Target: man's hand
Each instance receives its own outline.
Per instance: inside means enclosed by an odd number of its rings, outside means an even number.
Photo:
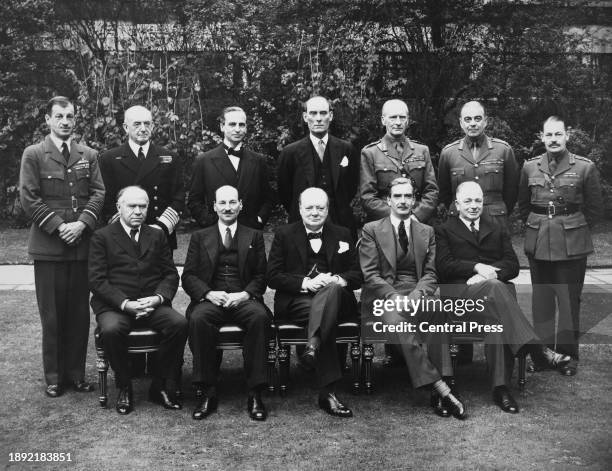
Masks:
[[[497,279],[497,273],[500,269],[493,266],[481,263],[477,263],[474,268],[474,270],[477,274],[482,276],[485,279]]]
[[[141,303],[142,308],[153,308],[153,309],[157,307],[161,304],[159,296],[155,295],[153,296],[139,298],[137,301]]]
[[[124,307],[124,311],[132,315],[137,319],[139,319],[148,316],[153,310],[154,312],[154,307],[147,307],[146,303],[143,304],[140,299],[135,301],[128,301]]]
[[[58,232],[60,237],[63,242],[69,245],[75,245],[81,238],[81,236],[86,226],[82,221],[74,221],[76,222],[64,223],[60,224],[58,228]]]
[[[205,299],[218,306],[224,306],[228,299],[229,295],[224,291],[210,291],[206,294]]]
[[[467,286],[468,285],[472,285],[486,281],[487,278],[486,278],[479,274],[476,274],[474,275],[466,281]]]
[[[309,291],[313,292],[317,292],[328,284],[336,281],[334,277],[329,273],[319,273],[316,277],[312,278],[307,278],[304,282],[304,287]]]
[[[226,308],[232,307],[236,307],[250,298],[250,295],[245,291],[234,293],[228,293],[226,302],[222,306]]]

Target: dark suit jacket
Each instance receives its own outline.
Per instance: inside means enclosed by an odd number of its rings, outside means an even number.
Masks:
[[[191,237],[182,277],[182,286],[191,299],[189,310],[203,298],[212,288],[210,284],[217,269],[220,238],[218,225],[216,224],[207,228],[194,232]],[[266,267],[265,248],[262,233],[239,223],[235,235],[237,239],[239,276],[243,289],[256,299],[262,302],[266,287],[265,279]]]
[[[307,253],[308,241],[302,220],[277,228],[269,255],[267,275],[268,284],[271,288],[276,289],[275,300],[275,312],[284,312],[289,302],[301,293],[301,286],[304,278],[313,267],[307,266]],[[332,273],[340,276],[348,283],[346,288],[355,303],[355,298],[352,291],[360,288],[362,279],[358,264],[356,249],[350,232],[347,228],[329,223],[324,223],[321,249],[326,255],[328,264]]]
[[[306,137],[285,147],[281,152],[278,163],[278,191],[280,200],[289,215],[289,222],[300,221],[298,202],[300,193],[304,190],[315,185],[315,170],[313,164],[313,156],[318,157],[309,136]],[[332,222],[350,228],[354,233],[356,226],[351,206],[351,202],[357,191],[359,183],[359,168],[360,156],[351,143],[329,135],[328,143],[325,150],[326,158],[331,159],[331,173],[335,199],[333,203],[336,217]]]
[[[126,299],[134,300],[139,298],[158,294],[163,296],[165,304],[169,305],[178,288],[179,277],[163,232],[142,224],[139,238],[140,254],[135,249],[129,236],[122,227],[121,222],[117,221],[96,231],[91,239],[89,255],[89,284],[92,294],[91,305],[95,315],[109,310],[120,311],[121,304]]]
[[[441,282],[448,284],[464,284],[474,273],[474,265],[481,262],[501,269],[497,273],[498,279],[505,282],[517,276],[519,272],[519,265],[517,257],[513,249],[510,236],[507,231],[483,215],[480,220],[478,240],[458,217],[450,217],[447,221],[436,228],[436,234],[437,250],[436,263]]]
[[[363,228],[359,251],[359,257],[364,280],[361,298],[362,304],[362,314],[368,316],[372,314],[372,304],[375,299],[386,299],[398,293],[395,287],[397,268],[396,244],[394,231],[390,218],[385,218],[367,223]],[[415,288],[409,297],[417,299],[422,295],[432,295],[437,287],[437,277],[435,264],[436,248],[434,232],[433,228],[425,224],[412,220],[410,224],[410,243],[414,250],[417,280]]]
[[[103,221],[114,222],[117,215],[116,205],[118,192],[126,186],[135,185],[141,186],[147,193],[149,198],[149,205],[146,222],[148,224],[158,223],[157,219],[169,208],[178,216],[184,211],[185,195],[182,167],[180,160],[175,153],[171,152],[164,148],[151,143],[144,163],[140,165],[129,145],[127,141],[124,144],[109,150],[100,156],[100,168],[106,188],[106,193],[103,211]],[[176,248],[176,232],[168,233],[175,228],[160,224],[169,237],[169,241],[172,248]]]
[[[262,229],[269,218],[273,203],[273,196],[269,183],[267,165],[265,156],[251,151],[243,146],[243,156],[240,161],[237,175],[222,144],[204,154],[194,163],[193,176],[188,202],[191,214],[201,226],[206,227],[215,224],[218,218],[213,209],[216,189],[227,184],[236,187],[243,204],[238,220],[242,224],[257,229]],[[262,223],[258,222],[257,217],[262,219]]]

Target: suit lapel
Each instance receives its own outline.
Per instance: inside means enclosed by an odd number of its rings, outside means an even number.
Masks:
[[[410,239],[413,246],[417,276],[419,280],[422,276],[422,272],[423,264],[427,251],[428,240],[425,228],[421,225],[413,220],[412,219],[410,226]]]
[[[153,236],[152,231],[159,230],[157,229],[151,228],[144,224],[140,228],[139,243],[140,251],[139,258],[143,258],[152,244],[153,240]]]
[[[45,139],[45,153],[50,154],[51,159],[62,165],[66,165],[65,159],[51,139],[49,135]]]
[[[252,238],[251,231],[248,230],[240,224],[238,223],[237,228],[235,235],[237,238],[238,260],[238,269],[242,279],[244,279],[244,274],[246,266],[246,261],[250,245]]]
[[[329,269],[332,271],[332,260],[334,256],[336,250],[338,246],[338,238],[336,234],[329,226],[330,225],[325,224],[323,231],[323,238],[322,240]]]
[[[479,154],[477,161],[477,163],[479,163],[484,160],[490,155],[491,151],[493,148],[492,144],[490,140],[487,136],[485,136],[483,141],[483,145],[487,147]]]
[[[469,163],[473,165],[475,163],[471,151],[471,149],[469,149],[469,143],[467,142],[467,138],[463,138],[460,143],[458,148],[460,156]]]
[[[302,222],[295,223],[293,231],[293,236],[292,240],[301,259],[303,265],[307,271],[311,268],[307,266],[307,245],[309,242],[306,236],[306,232]]]
[[[301,166],[303,175],[306,182],[307,188],[315,184],[314,173],[313,158],[316,156],[318,159],[318,155],[316,152],[310,139],[310,135],[302,140],[302,144],[300,147],[301,151],[301,155],[299,158],[299,162]]]
[[[130,255],[135,258],[138,258],[138,255],[134,246],[130,238],[119,221],[117,221],[111,225],[112,236],[117,244],[122,248]],[[141,235],[142,238],[142,232]]]
[[[472,245],[478,246],[478,242],[472,233],[467,227],[459,218],[459,216],[457,216],[449,219],[450,223],[450,229],[458,236],[462,238]]]
[[[554,173],[554,177],[565,172],[570,169],[570,164],[569,159],[570,155],[567,151],[564,156],[562,158],[560,162],[558,162],[557,167]]]
[[[493,228],[487,218],[481,216],[479,226],[478,236],[478,240],[479,246],[485,238],[493,231]]]
[[[254,162],[255,158],[248,149],[244,148],[243,144],[243,155],[240,161],[238,168],[238,179],[237,188],[240,195],[247,195],[248,193],[245,189],[252,184],[254,166]],[[231,160],[230,163],[231,166]]]
[[[144,177],[160,165],[159,152],[160,151],[152,142],[149,147],[149,151],[143,163],[141,164],[136,176],[136,182],[141,181]]]
[[[71,167],[78,162],[82,158],[84,151],[83,147],[77,143],[73,141],[71,144],[70,149],[70,155],[67,167]]]
[[[129,170],[132,174],[137,175],[140,165],[138,161],[137,157],[132,151],[128,143],[129,142],[125,142],[121,149],[121,155],[116,157],[116,158],[122,166]]]
[[[223,147],[223,144],[220,144],[215,150],[214,148],[214,153],[211,157],[213,163],[226,182],[234,182],[236,179],[236,172]]]
[[[397,272],[397,266],[396,247],[394,230],[389,217],[385,217],[380,223],[374,231],[378,233],[376,238],[379,242],[386,259],[391,266],[394,274]]]
[[[326,151],[328,154],[330,164],[333,187],[336,189],[338,184],[339,172],[340,166],[340,162],[342,158],[340,146],[338,141],[332,136],[328,134],[328,143]]]
[[[219,233],[218,224],[215,224],[208,229],[212,231],[212,237],[204,237],[204,245],[209,257],[211,263],[215,267],[217,259],[219,248],[220,237]]]

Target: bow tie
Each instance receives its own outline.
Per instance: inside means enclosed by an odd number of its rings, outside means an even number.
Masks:
[[[237,150],[228,146],[224,145],[224,147],[228,155],[232,155],[238,158],[241,158],[242,156],[242,149]]]
[[[307,236],[308,240],[321,239],[322,239],[322,233],[320,232],[311,232],[307,234]]]

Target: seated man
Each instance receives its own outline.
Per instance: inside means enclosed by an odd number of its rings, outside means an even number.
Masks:
[[[218,216],[218,224],[193,233],[186,258],[182,279],[183,288],[192,300],[186,312],[189,323],[189,343],[193,356],[193,380],[198,401],[192,416],[195,420],[202,420],[216,410],[218,402],[216,391],[218,367],[216,349],[219,328],[227,323],[235,323],[245,330],[243,353],[247,380],[248,394],[247,409],[251,419],[261,421],[266,419],[267,413],[261,398],[261,391],[266,385],[266,370],[267,346],[270,333],[271,317],[263,303],[263,295],[266,289],[265,281],[266,261],[263,237],[261,232],[238,223],[237,218],[243,206],[235,187],[222,185],[215,193],[214,209]]]
[[[415,203],[414,189],[409,178],[397,177],[390,183],[387,203],[390,208],[390,215],[379,220],[370,222],[364,226],[359,251],[359,257],[364,279],[362,294],[362,318],[369,318],[373,313],[374,303],[380,300],[396,300],[395,306],[403,306],[402,299],[418,301],[422,296],[430,296],[436,291],[435,249],[434,229],[410,217]],[[416,388],[431,385],[431,403],[437,416],[447,417],[451,414],[461,420],[467,417],[465,407],[452,392],[441,376],[451,376],[452,370],[448,345],[439,338],[429,344],[427,354],[421,344],[425,341],[415,332],[389,333],[389,340],[399,345],[408,369],[412,384]],[[436,322],[435,313],[422,310],[411,312],[405,309],[399,310],[394,307],[382,313],[385,325],[396,325],[416,319],[420,322]]]
[[[436,262],[441,281],[447,285],[441,286],[441,296],[457,299],[482,300],[484,308],[465,315],[461,320],[477,321],[481,324],[502,325],[503,331],[487,333],[485,348],[494,401],[504,412],[517,413],[519,409],[508,388],[512,373],[514,356],[523,348],[540,361],[552,366],[566,363],[571,359],[543,346],[519,306],[512,286],[506,283],[519,274],[519,264],[507,231],[483,215],[483,192],[478,183],[471,181],[460,184],[457,189],[455,203],[459,213],[458,217],[452,217],[436,229],[437,253]]]
[[[302,220],[277,228],[270,252],[267,275],[269,287],[276,289],[275,300],[275,317],[308,326],[308,344],[300,360],[307,368],[316,368],[320,390],[318,402],[320,408],[337,417],[351,417],[353,412],[339,400],[335,393],[335,384],[341,379],[342,373],[335,341],[337,324],[355,317],[356,301],[353,290],[360,288],[361,281],[356,252],[349,229],[326,222],[328,214],[328,196],[322,189],[310,187],[303,191],[299,198],[299,209]]]
[[[132,389],[128,361],[128,334],[134,327],[147,327],[160,332],[162,339],[160,344],[158,369],[149,391],[149,399],[162,405],[168,409],[181,409],[181,404],[168,394],[167,380],[176,380],[177,371],[181,367],[187,335],[187,320],[170,306],[178,288],[179,278],[164,232],[144,224],[149,201],[146,191],[136,186],[129,186],[119,191],[117,206],[120,215],[119,220],[97,231],[92,237],[89,255],[89,283],[92,294],[91,305],[102,335],[105,352],[115,373],[116,384],[119,392],[115,409],[121,414],[129,414],[133,409]]]

